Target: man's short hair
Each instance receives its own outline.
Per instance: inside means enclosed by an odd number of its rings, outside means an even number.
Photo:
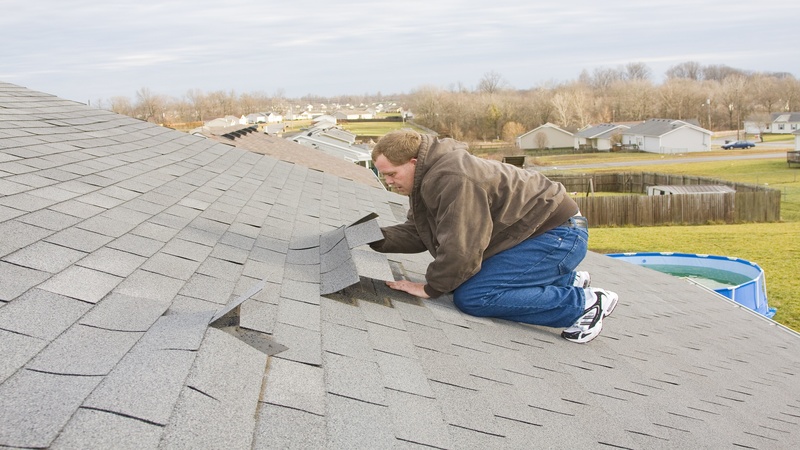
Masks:
[[[375,161],[381,154],[394,165],[401,165],[418,156],[422,138],[420,134],[413,130],[409,129],[402,129],[386,133],[376,144],[371,153],[372,160]]]

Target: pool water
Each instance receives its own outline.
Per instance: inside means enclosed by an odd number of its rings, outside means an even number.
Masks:
[[[679,265],[659,264],[643,264],[642,266],[667,274],[684,278],[689,278],[698,283],[713,290],[740,285],[748,282],[752,279],[745,275],[715,268]]]

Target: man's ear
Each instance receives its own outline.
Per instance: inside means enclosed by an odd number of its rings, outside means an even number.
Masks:
[[[414,165],[416,165],[417,161],[417,158],[412,158],[408,161],[410,162]]]

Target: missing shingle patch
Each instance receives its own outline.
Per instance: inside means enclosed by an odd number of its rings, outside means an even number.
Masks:
[[[352,305],[357,305],[359,301],[364,301],[389,307],[394,307],[393,302],[401,302],[418,306],[422,306],[424,302],[420,299],[404,292],[391,289],[386,284],[384,280],[380,280],[367,277],[360,277],[358,282],[335,292],[322,295],[323,297]],[[389,262],[391,269],[395,279],[404,279],[404,272],[400,263]]]
[[[248,299],[262,290],[266,284],[266,280],[262,280],[254,285],[242,295],[230,302],[224,307],[220,309],[214,317],[210,320],[209,325],[227,333],[267,355],[271,356],[281,352],[288,348],[273,340],[270,336],[265,333],[245,328],[240,327],[240,320],[241,304]]]

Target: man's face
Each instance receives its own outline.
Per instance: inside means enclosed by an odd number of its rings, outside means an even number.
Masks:
[[[374,163],[379,172],[383,175],[387,184],[397,192],[404,195],[410,195],[413,187],[414,176],[417,159],[413,158],[404,164],[398,165],[393,164],[383,155],[379,155]]]

